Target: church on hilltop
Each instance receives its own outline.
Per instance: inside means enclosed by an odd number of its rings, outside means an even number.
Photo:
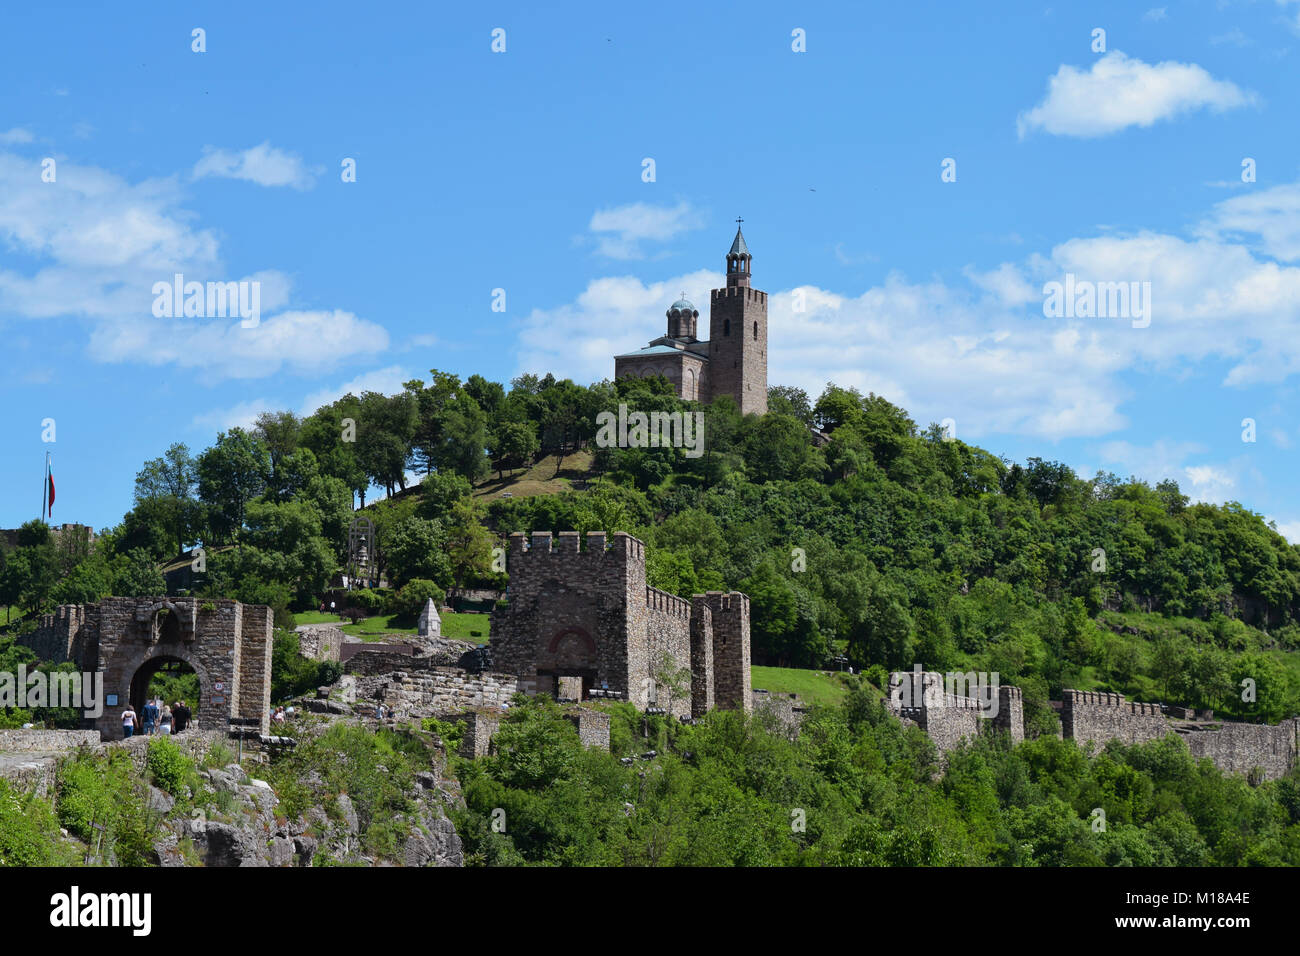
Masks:
[[[703,341],[697,337],[698,310],[683,295],[667,309],[667,332],[638,351],[615,356],[615,378],[663,376],[672,383],[680,399],[707,402],[724,395],[732,396],[743,414],[764,414],[767,410],[767,294],[751,287],[751,256],[739,227],[726,259],[726,287],[710,291],[709,340]]]

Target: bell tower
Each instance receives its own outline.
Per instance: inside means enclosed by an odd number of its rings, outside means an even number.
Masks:
[[[732,395],[744,414],[765,414],[767,410],[767,294],[751,287],[751,256],[740,228],[743,219],[737,219],[738,230],[726,258],[726,287],[711,291],[708,380],[711,400],[723,395]]]

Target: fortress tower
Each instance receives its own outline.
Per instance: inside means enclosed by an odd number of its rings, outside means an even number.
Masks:
[[[644,543],[625,533],[587,532],[584,549],[578,532],[534,532],[530,537],[520,532],[511,534],[507,565],[510,577],[505,606],[495,609],[491,619],[491,650],[495,669],[517,676],[520,690],[574,700],[625,699],[641,709],[655,707],[679,717],[701,716],[715,707],[751,710],[749,598],[738,592],[712,592],[686,600],[646,585]]]
[[[730,395],[736,400],[743,414],[764,414],[767,409],[767,294],[751,287],[751,256],[739,226],[726,259],[726,287],[711,291],[708,381],[710,401],[722,395]]]

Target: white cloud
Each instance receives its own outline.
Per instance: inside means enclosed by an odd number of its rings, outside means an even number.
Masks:
[[[1166,19],[1166,7],[1148,9],[1142,18],[1145,22],[1158,22]]]
[[[32,133],[25,129],[16,127],[4,132],[0,132],[0,145],[8,145],[25,144],[33,142],[34,138]]]
[[[1159,440],[1150,445],[1141,446],[1125,441],[1106,442],[1100,449],[1101,458],[1113,472],[1118,468],[1121,479],[1133,476],[1154,485],[1168,478],[1177,481],[1181,491],[1193,501],[1220,504],[1233,498],[1233,491],[1237,488],[1240,466],[1237,462],[1188,464],[1187,460],[1205,452],[1205,446],[1191,442],[1173,442]]]
[[[1085,137],[1105,136],[1132,126],[1148,127],[1159,121],[1201,108],[1221,111],[1254,103],[1256,98],[1227,80],[1216,80],[1199,65],[1166,61],[1153,65],[1128,57],[1120,51],[1112,51],[1094,62],[1089,71],[1063,64],[1049,80],[1047,95],[1040,103],[1017,118],[1017,126],[1020,137],[1037,128],[1054,135]]]
[[[192,427],[214,432],[226,431],[238,427],[246,430],[251,428],[261,413],[268,411],[278,411],[276,404],[262,397],[241,402],[227,409],[217,409],[195,416],[191,423]]]
[[[310,189],[314,185],[316,177],[323,171],[321,167],[307,167],[300,157],[271,146],[269,141],[242,151],[220,149],[210,146],[204,147],[203,156],[193,169],[192,178],[218,177],[244,180],[268,187],[288,186],[300,190]]]
[[[314,392],[305,397],[300,405],[299,414],[306,416],[350,393],[358,397],[368,390],[389,395],[400,393],[405,382],[422,376],[412,374],[403,367],[395,365],[366,372],[340,385],[321,389]]]
[[[90,326],[87,354],[98,361],[170,364],[197,370],[199,379],[248,378],[289,370],[313,374],[388,348],[388,334],[382,327],[342,310],[281,311],[289,305],[289,279],[280,272],[265,269],[248,276],[231,275],[221,262],[218,240],[212,230],[195,227],[193,214],[181,207],[183,196],[175,178],[130,183],[106,171],[65,161],[58,165],[58,189],[40,181],[34,161],[0,151],[0,239],[13,253],[0,270],[0,311],[16,317],[39,319],[68,316],[86,319]],[[238,319],[158,319],[152,313],[154,283],[171,279],[178,272],[191,281],[236,281],[245,278],[260,282],[262,317],[257,328],[242,329]]]
[[[1287,541],[1293,545],[1300,546],[1300,520],[1286,522],[1277,522],[1277,530]]]
[[[644,258],[642,243],[646,241],[663,242],[670,240],[685,232],[702,227],[703,217],[684,201],[673,207],[660,206],[639,202],[597,211],[593,215],[588,229],[596,235],[598,253],[607,257],[623,260]]]
[[[1220,202],[1200,228],[1200,234],[1215,239],[1230,238],[1243,235],[1259,237],[1253,245],[1266,254],[1286,262],[1300,261],[1300,182],[1252,192]]]

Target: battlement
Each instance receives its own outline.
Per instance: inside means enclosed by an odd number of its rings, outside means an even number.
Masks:
[[[646,591],[646,603],[648,608],[684,620],[689,620],[691,612],[691,602],[661,590],[647,586]]]
[[[703,598],[714,616],[724,615],[747,614],[749,610],[749,597],[743,593],[734,591],[730,592],[712,591],[696,596]]]
[[[767,299],[767,293],[748,286],[716,288],[711,291],[711,301],[716,301],[720,299],[741,298],[754,301],[766,305]]]
[[[1100,691],[1079,691],[1071,689],[1062,689],[1062,702],[1065,707],[1073,708],[1081,706],[1122,708],[1126,700],[1125,695],[1117,693]]]
[[[602,531],[587,532],[585,546],[580,548],[582,537],[578,531],[561,531],[554,535],[548,531],[536,531],[529,535],[523,532],[513,532],[508,537],[509,544],[508,553],[511,558],[525,557],[534,560],[555,555],[584,555],[596,560],[609,556],[621,557],[631,561],[645,563],[645,546],[640,540],[625,532],[615,532],[611,541],[607,541],[607,534]]]

